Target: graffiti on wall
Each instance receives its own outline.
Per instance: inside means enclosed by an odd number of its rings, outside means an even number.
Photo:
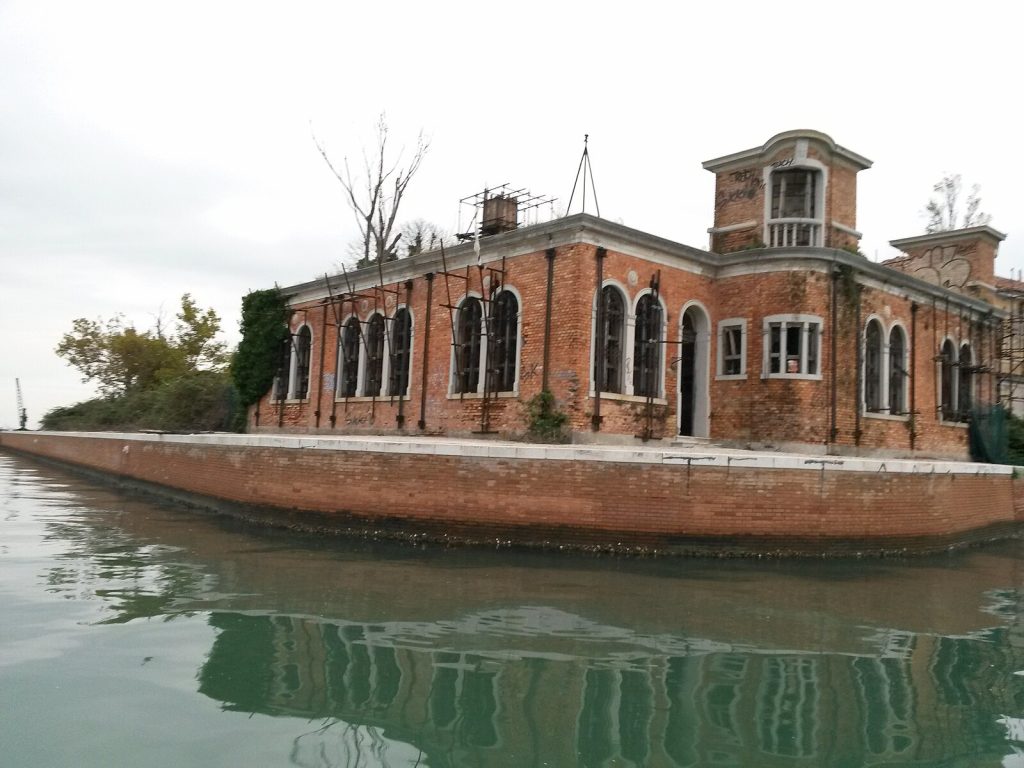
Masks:
[[[932,284],[956,290],[963,290],[971,278],[972,270],[971,262],[966,257],[977,251],[977,240],[972,242],[939,246],[929,249],[916,259],[911,272],[915,276]]]

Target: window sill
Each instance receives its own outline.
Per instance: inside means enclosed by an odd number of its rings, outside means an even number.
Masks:
[[[447,400],[459,400],[484,399],[484,394],[479,392],[465,393],[453,393],[449,392],[447,395]],[[513,391],[493,392],[488,395],[489,399],[497,398],[500,399],[517,399],[519,396],[518,389]]]
[[[900,422],[907,422],[910,414],[896,415],[884,412],[867,411],[863,411],[862,415],[866,418]]]
[[[968,422],[964,421],[950,421],[939,419],[939,425],[941,426],[954,427],[964,429],[968,429]]]
[[[274,406],[284,403],[282,404],[286,405],[294,405],[305,404],[310,402],[309,398],[296,399],[292,398],[287,398],[285,399],[275,399],[271,401]]]
[[[778,379],[785,380],[796,380],[821,381],[823,378],[821,374],[794,374],[772,373],[763,373],[761,376],[762,380],[774,380]]]
[[[736,381],[747,380],[748,377],[746,373],[741,374],[719,374],[715,376],[715,381]]]
[[[411,399],[409,394],[401,397],[397,396],[380,395],[378,396],[362,396],[340,397],[335,397],[335,403],[354,403],[386,402],[395,401],[401,399],[407,401]]]
[[[647,396],[630,395],[618,393],[606,392],[601,392],[601,400],[610,400],[619,401],[627,403],[633,403],[646,404],[648,400]],[[656,397],[652,401],[657,405],[668,405],[668,401],[664,398]],[[595,392],[591,391],[587,395],[592,399],[596,397]]]

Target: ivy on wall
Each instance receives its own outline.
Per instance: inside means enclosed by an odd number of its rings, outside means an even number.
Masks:
[[[288,334],[286,298],[277,287],[270,289],[250,292],[242,300],[241,340],[231,362],[230,374],[238,392],[241,406],[247,407],[257,402],[269,389],[277,372],[281,347]]]

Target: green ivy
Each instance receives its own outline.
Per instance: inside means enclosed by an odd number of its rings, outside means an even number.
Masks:
[[[529,435],[541,441],[552,442],[563,441],[565,437],[563,429],[568,420],[568,415],[556,408],[554,395],[548,390],[543,390],[526,402]]]
[[[245,408],[257,402],[269,389],[276,373],[282,344],[288,334],[286,299],[277,287],[270,289],[251,292],[242,300],[241,340],[231,362],[231,376],[238,393],[241,406]]]

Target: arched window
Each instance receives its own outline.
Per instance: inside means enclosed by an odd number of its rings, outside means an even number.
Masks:
[[[474,297],[467,297],[458,310],[456,333],[455,358],[455,373],[452,392],[459,393],[476,393],[479,385],[481,338],[482,308],[480,300]]]
[[[294,365],[292,369],[293,378],[290,396],[295,399],[306,399],[309,393],[312,335],[309,326],[304,325],[297,334],[294,346]]]
[[[960,349],[959,358],[957,397],[957,416],[959,421],[966,421],[973,405],[973,392],[972,381],[973,355],[969,344],[963,344]]]
[[[942,420],[953,421],[956,417],[956,407],[955,388],[956,384],[955,367],[958,362],[954,344],[948,338],[942,345],[940,355],[940,410]]]
[[[908,378],[907,361],[907,343],[905,334],[902,328],[895,325],[890,331],[889,340],[889,414],[894,415],[902,415],[907,413],[907,382]]]
[[[865,409],[869,412],[879,412],[883,410],[883,333],[880,321],[874,319],[869,321],[865,332],[864,349],[864,395]]]
[[[359,361],[360,337],[359,319],[353,316],[343,325],[339,341],[339,347],[338,360],[339,370],[337,378],[338,397],[353,397],[357,394]]]
[[[289,331],[282,340],[278,353],[277,374],[274,381],[274,389],[273,396],[275,400],[282,400],[287,399],[290,381],[290,367],[291,353],[293,341]]]
[[[383,316],[379,314],[373,314],[368,323],[366,331],[366,367],[364,375],[364,381],[363,396],[380,396],[383,380],[383,366],[385,343],[385,322]]]
[[[501,291],[492,302],[488,357],[491,376],[490,390],[494,392],[510,392],[515,390],[518,353],[518,301],[511,291]]]
[[[600,313],[597,319],[601,324],[597,341],[602,347],[595,350],[594,390],[612,393],[623,393],[623,387],[625,324],[625,302],[621,291],[610,285],[603,288],[600,295]]]
[[[639,299],[636,310],[634,344],[633,388],[635,396],[660,397],[660,375],[662,314],[660,305],[651,294],[646,294]]]
[[[411,356],[411,335],[412,331],[411,314],[406,308],[401,308],[395,314],[392,321],[391,336],[391,364],[389,378],[388,395],[401,397],[408,394],[409,379]]]

